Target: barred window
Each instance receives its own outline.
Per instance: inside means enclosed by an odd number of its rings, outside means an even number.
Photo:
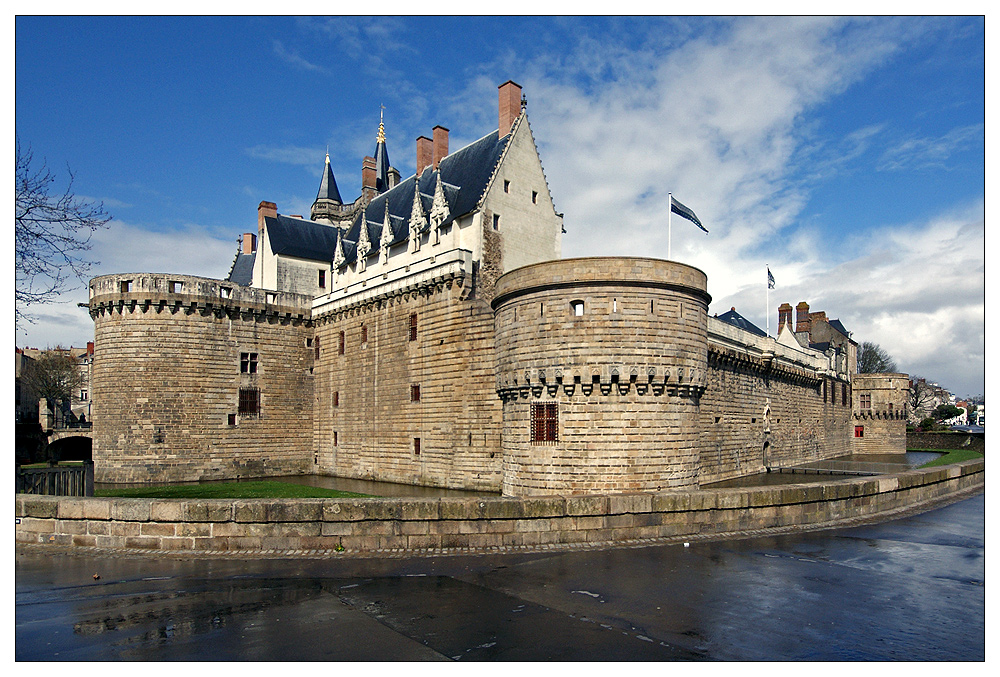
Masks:
[[[238,412],[241,417],[254,418],[260,416],[260,389],[255,387],[241,387],[239,390],[239,407]]]
[[[548,403],[544,404],[531,404],[531,444],[537,444],[558,441],[558,409],[556,403]]]
[[[416,341],[417,337],[417,313],[412,313],[409,318],[409,341]]]
[[[245,373],[254,374],[258,372],[258,353],[241,353],[240,362],[240,372]]]

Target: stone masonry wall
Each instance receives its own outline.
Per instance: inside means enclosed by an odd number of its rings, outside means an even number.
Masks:
[[[977,493],[986,485],[983,459],[947,466],[881,476],[782,486],[627,494],[517,498],[206,500],[83,498],[19,495],[15,497],[15,542],[101,548],[227,554],[238,557],[263,551],[333,557],[355,554],[379,555],[404,552],[428,555],[469,552],[505,552],[541,547],[547,549],[641,545],[744,534],[760,530],[829,527]]]
[[[907,447],[906,430],[909,379],[908,375],[899,373],[854,374],[852,449],[853,453],[864,454],[905,453]]]
[[[499,491],[500,479],[500,429],[501,407],[494,388],[493,314],[486,302],[469,294],[472,284],[470,270],[366,297],[363,303],[343,305],[333,312],[319,311],[315,325],[319,351],[315,369],[315,459],[317,470],[323,474],[429,486]],[[344,335],[344,352],[340,352],[340,334]],[[416,325],[411,341],[411,316]]]
[[[292,294],[279,294],[192,276],[128,274],[99,277],[91,281],[90,311],[95,323],[93,451],[96,482],[157,482],[300,474],[312,471],[312,377],[308,374],[313,359],[305,343],[312,335],[307,298]],[[260,417],[239,416],[240,388],[259,388]],[[256,373],[241,373],[241,352],[256,355]]]
[[[698,399],[704,389],[707,304],[706,279],[703,272],[685,265],[651,259],[591,258],[562,260],[524,267],[502,276],[496,286],[497,391],[503,399],[503,494],[513,496],[638,491],[697,487]],[[554,417],[554,422],[539,424],[539,406],[554,405],[545,416]],[[546,435],[533,437],[533,426],[555,425]]]

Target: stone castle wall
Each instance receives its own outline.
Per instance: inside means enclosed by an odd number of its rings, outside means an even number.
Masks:
[[[97,482],[157,482],[311,473],[312,357],[305,340],[312,335],[308,296],[270,292],[198,277],[151,274],[121,274],[95,278],[90,285],[90,310],[95,323],[93,454]],[[259,417],[242,416],[238,414],[241,387],[259,391]],[[241,373],[241,354],[255,354],[255,373]]]
[[[896,373],[854,374],[855,395],[853,401],[852,452],[861,454],[905,453],[907,445],[906,431],[909,379],[906,374]]]
[[[565,259],[523,267],[501,277],[496,286],[497,391],[503,399],[503,494],[510,495],[639,491],[698,487],[698,399],[705,388],[707,295],[705,274],[687,265],[650,259],[616,258]]]
[[[340,476],[431,486],[500,491],[500,402],[495,393],[493,337],[493,314],[486,301],[474,295],[470,261],[462,259],[407,281],[316,308],[316,333],[319,347],[315,370],[315,459],[318,472]]]
[[[700,484],[704,484],[763,471],[767,468],[786,466],[850,454],[851,384],[827,373],[828,360],[823,357],[793,350],[769,338],[758,337],[710,317],[706,391],[701,400]]]

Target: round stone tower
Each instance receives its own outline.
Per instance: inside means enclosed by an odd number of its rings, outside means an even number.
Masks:
[[[494,300],[497,366],[497,391],[503,402],[502,452],[503,494],[512,496],[643,491],[698,487],[698,427],[699,399],[704,390],[707,361],[707,277],[701,270],[676,262],[642,258],[585,258],[551,261],[516,269],[498,279]]]
[[[90,281],[90,313],[95,323],[95,353],[92,376],[94,478],[100,482],[163,482],[299,474],[312,471],[312,328],[308,296],[272,292],[201,277],[138,273],[97,277]]]

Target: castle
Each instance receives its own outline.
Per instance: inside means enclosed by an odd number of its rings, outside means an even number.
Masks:
[[[641,258],[560,259],[563,218],[555,209],[525,110],[521,87],[510,80],[499,87],[498,129],[451,153],[447,128],[439,126],[416,142],[416,173],[404,180],[390,164],[381,122],[374,155],[362,162],[362,193],[353,203],[343,203],[328,157],[309,219],[279,214],[274,202],[259,203],[257,231],[244,234],[227,280],[145,273],[107,275],[91,280],[89,306],[95,325],[93,440],[98,482],[172,481],[319,474],[527,496],[687,489],[772,468],[859,452],[905,451],[906,375],[856,375],[856,344],[840,323],[799,303],[794,328],[790,304],[780,306],[778,338],[769,337],[734,312],[711,318],[705,273],[680,262]]]

